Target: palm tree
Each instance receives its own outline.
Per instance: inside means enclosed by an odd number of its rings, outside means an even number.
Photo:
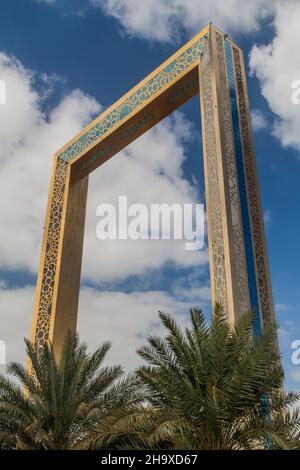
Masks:
[[[259,338],[253,336],[253,314],[246,314],[237,321],[234,327],[229,326],[221,307],[217,304],[211,325],[207,325],[202,312],[196,308],[191,310],[191,326],[182,331],[171,316],[160,312],[159,316],[168,333],[165,338],[150,336],[147,345],[139,349],[138,354],[149,364],[139,368],[137,372],[142,384],[146,387],[147,398],[151,406],[150,417],[141,419],[137,427],[147,447],[153,447],[168,442],[171,448],[184,449],[245,449],[272,448],[287,449],[300,447],[300,411],[292,408],[300,397],[293,393],[284,394],[283,387],[284,376],[277,345],[277,331],[274,325],[264,330]]]
[[[17,447],[23,449],[68,449],[85,448],[90,440],[90,433],[97,425],[101,430],[101,438],[96,443],[104,448],[116,448],[123,445],[125,437],[118,429],[118,421],[121,415],[130,412],[141,400],[139,390],[133,375],[121,380],[122,370],[121,366],[103,367],[102,364],[111,345],[107,341],[92,354],[88,354],[86,345],[80,345],[77,336],[66,339],[60,361],[56,362],[52,346],[47,344],[42,354],[37,354],[36,348],[26,340],[27,352],[33,368],[33,374],[29,375],[21,364],[11,363],[8,367],[8,371],[18,382],[0,375],[0,444],[2,448]]]

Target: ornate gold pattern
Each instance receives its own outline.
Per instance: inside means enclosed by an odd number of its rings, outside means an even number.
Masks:
[[[184,49],[182,53],[169,63],[165,67],[152,77],[142,82],[138,89],[131,92],[127,98],[120,104],[116,104],[112,106],[103,118],[99,118],[98,122],[94,125],[61,153],[59,157],[66,162],[70,161],[83,151],[87,151],[93,145],[115,126],[116,126],[135,110],[135,109],[144,104],[151,99],[180,74],[194,63],[198,63],[203,50],[203,45],[204,35],[188,47]],[[182,91],[186,93],[188,88]]]
[[[68,164],[58,158],[56,166],[49,220],[47,228],[48,232],[44,258],[42,262],[43,267],[39,303],[39,309],[36,327],[35,338],[35,344],[38,348],[38,352],[42,351],[44,344],[48,340],[51,320],[53,298],[57,269],[59,245],[61,238],[61,233],[62,217],[64,201],[64,196],[66,184],[67,168]]]
[[[264,327],[270,322],[272,318],[271,310],[272,300],[269,296],[267,273],[267,268],[265,264],[264,243],[264,231],[262,226],[262,222],[256,177],[256,170],[254,160],[254,154],[252,146],[252,141],[244,87],[240,58],[240,54],[237,48],[233,47],[235,73],[237,89],[238,101],[240,116],[240,122],[244,162],[245,167],[251,219],[252,231],[256,263],[256,272],[258,283],[262,319]]]

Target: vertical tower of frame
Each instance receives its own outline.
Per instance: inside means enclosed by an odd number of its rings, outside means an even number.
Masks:
[[[204,154],[206,194],[212,297],[213,302],[219,302],[224,306],[230,322],[234,323],[237,317],[250,309],[255,311],[254,332],[259,334],[263,326],[274,319],[273,303],[260,198],[252,136],[245,74],[242,51],[237,47],[215,27],[211,25],[199,72]]]

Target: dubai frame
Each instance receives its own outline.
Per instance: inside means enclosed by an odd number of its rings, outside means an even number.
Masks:
[[[200,95],[209,249],[212,302],[220,302],[227,313],[229,322],[234,323],[237,317],[251,308],[256,312],[254,329],[256,334],[274,318],[274,313],[263,221],[250,119],[246,80],[242,51],[230,39],[214,26],[210,24],[177,52],[95,120],[55,155],[49,194],[32,328],[31,339],[41,352],[47,340],[52,341],[56,355],[60,354],[63,340],[68,331],[75,332],[76,328],[87,195],[89,174],[196,94]]]

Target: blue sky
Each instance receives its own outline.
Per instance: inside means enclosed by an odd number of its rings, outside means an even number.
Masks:
[[[273,290],[288,389],[300,390],[300,367],[291,363],[291,341],[300,339],[299,294],[300,260],[298,245],[300,231],[299,210],[300,107],[291,103],[291,82],[300,78],[300,62],[295,45],[300,38],[294,23],[300,22],[299,2],[291,0],[268,1],[254,0],[248,13],[249,2],[244,2],[244,16],[234,0],[229,0],[226,7],[217,1],[141,0],[135,10],[130,0],[77,0],[73,1],[1,0],[0,80],[5,78],[7,85],[7,105],[0,107],[1,128],[0,135],[1,211],[0,274],[1,339],[6,341],[8,359],[22,359],[22,336],[28,336],[51,162],[51,154],[93,118],[142,79],[211,20],[232,36],[245,52],[251,108],[254,112],[254,134],[266,227]],[[114,341],[112,360],[125,362],[127,369],[134,363],[134,349],[149,332],[161,332],[156,313],[159,308],[169,310],[184,325],[188,307],[198,304],[210,314],[207,251],[193,256],[169,242],[146,242],[137,246],[112,244],[103,248],[95,238],[95,208],[103,199],[127,191],[132,199],[144,198],[146,204],[156,200],[156,188],[169,201],[204,202],[199,100],[195,97],[174,115],[147,134],[91,178],[79,318],[79,333],[93,347],[108,336]],[[161,158],[159,172],[153,162],[153,156]]]

